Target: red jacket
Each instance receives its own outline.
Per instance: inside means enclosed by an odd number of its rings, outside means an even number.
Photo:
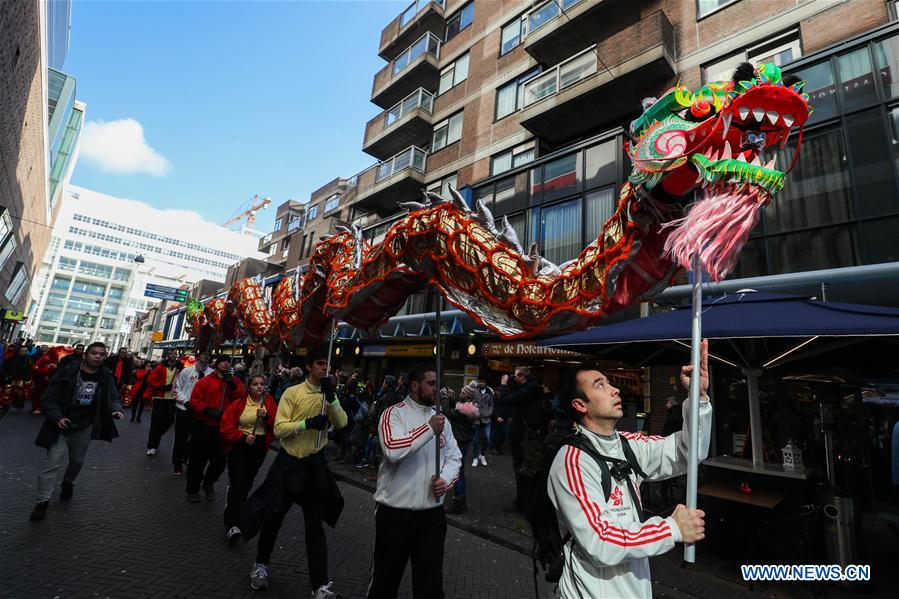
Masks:
[[[205,408],[222,409],[227,409],[231,402],[238,401],[246,397],[246,392],[242,382],[237,377],[233,377],[231,383],[234,385],[227,390],[224,389],[230,384],[222,380],[217,374],[213,373],[199,380],[194,386],[189,403],[189,407],[196,419],[206,425],[219,427],[220,423],[220,418],[211,419],[204,414]],[[224,390],[224,401],[222,404],[223,392]]]
[[[134,379],[128,391],[128,396],[132,401],[137,399],[138,390],[141,392],[140,397],[145,398],[150,398],[150,387],[148,383],[144,384],[144,379],[149,376],[149,372],[143,368],[135,370]]]
[[[164,361],[152,369],[147,376],[147,386],[150,393],[146,396],[161,397],[167,392],[161,389],[166,383],[167,369]],[[177,361],[175,365],[176,371],[172,379],[172,386],[177,376],[178,372],[180,372],[181,366]]]
[[[230,452],[237,443],[243,442],[246,435],[239,428],[239,420],[246,406],[247,397],[231,403],[225,411],[220,424],[220,431],[225,443],[225,451]],[[266,448],[269,447],[274,438],[273,429],[277,406],[271,395],[265,395],[264,406],[267,413],[264,423],[265,440]]]

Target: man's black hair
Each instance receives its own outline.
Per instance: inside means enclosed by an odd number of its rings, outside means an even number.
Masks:
[[[559,384],[560,386],[558,395],[560,408],[575,422],[580,423],[583,418],[584,414],[575,409],[572,403],[574,399],[580,399],[585,402],[587,401],[586,394],[577,379],[579,373],[595,369],[594,367],[586,365],[581,365],[568,368],[561,373]]]
[[[101,347],[106,351],[107,347],[104,343],[97,341],[91,343],[86,347],[85,352],[86,353],[90,351],[92,347]]]
[[[417,364],[409,371],[408,378],[408,383],[415,382],[421,384],[423,381],[427,372],[436,372],[436,367],[429,364]]]
[[[213,357],[213,365],[216,369],[220,362],[225,361],[231,362],[232,361],[230,356],[224,354],[220,354]]]
[[[311,366],[315,361],[320,360],[328,360],[328,349],[326,345],[322,344],[317,346],[310,348],[306,357],[306,365]]]

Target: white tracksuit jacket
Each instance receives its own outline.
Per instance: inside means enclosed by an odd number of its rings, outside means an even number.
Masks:
[[[564,547],[565,562],[559,585],[561,599],[653,597],[648,557],[667,552],[683,539],[673,518],[652,517],[640,523],[625,482],[619,485],[612,477],[612,489],[607,502],[602,491],[600,468],[592,457],[571,446],[563,446],[557,454],[551,467],[547,484],[549,496],[556,509],[562,538],[570,531],[573,540]],[[623,433],[648,480],[657,481],[682,474],[686,471],[688,455],[686,440],[688,436],[689,412],[686,400],[683,404],[684,430],[665,437]],[[625,460],[618,435],[606,436],[582,430],[600,454]],[[700,401],[699,460],[707,458],[710,439],[712,409],[709,401]],[[639,498],[640,478],[634,474],[634,487]]]
[[[177,408],[183,411],[187,411],[190,398],[193,388],[199,378],[199,372],[196,363],[192,366],[185,368],[178,374],[173,385],[173,394]],[[213,368],[207,366],[205,371],[204,376],[208,376],[214,372]]]
[[[416,403],[408,395],[405,400],[385,409],[379,421],[379,438],[384,457],[379,469],[376,492],[374,496],[375,502],[394,508],[413,510],[426,510],[442,505],[445,496],[436,500],[431,490],[431,478],[435,472],[435,448],[436,436],[428,421],[435,413],[435,408]],[[458,479],[461,465],[461,454],[453,435],[450,423],[447,419],[439,441],[441,449],[441,476],[450,490]]]

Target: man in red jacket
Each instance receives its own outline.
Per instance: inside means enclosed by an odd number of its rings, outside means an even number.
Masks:
[[[194,503],[199,502],[199,492],[201,485],[208,501],[214,501],[215,497],[214,484],[225,469],[226,459],[220,429],[221,418],[224,411],[232,402],[245,398],[246,394],[243,384],[230,373],[231,362],[229,357],[221,355],[214,358],[214,373],[198,381],[192,390],[189,406],[195,417],[195,425],[191,438],[189,459],[187,473],[187,501]]]

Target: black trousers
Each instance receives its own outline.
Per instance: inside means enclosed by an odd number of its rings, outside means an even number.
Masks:
[[[176,407],[175,414],[175,433],[172,451],[172,462],[174,466],[183,466],[184,462],[188,459],[190,447],[190,438],[194,425],[194,420],[193,416],[189,410],[181,410]]]
[[[324,496],[315,492],[307,492],[295,498],[295,502],[299,504],[303,512],[304,520],[305,544],[310,581],[312,589],[316,589],[328,583],[327,562],[327,544],[322,517],[324,505]],[[257,548],[256,563],[268,564],[281,526],[284,518],[294,503],[289,500],[284,502],[284,506],[281,512],[270,517],[261,528]]]
[[[131,406],[131,419],[133,422],[136,418],[140,422],[144,409],[145,401],[143,397],[139,397],[133,399]]]
[[[176,409],[174,400],[155,398],[153,404],[151,414],[151,419],[147,447],[149,449],[158,449],[162,437],[169,429],[173,423]]]
[[[191,436],[190,455],[187,472],[187,493],[200,491],[201,485],[212,485],[217,481],[225,468],[226,460],[218,425],[211,426],[197,420]]]
[[[239,525],[241,507],[252,488],[256,476],[267,454],[264,436],[260,436],[252,446],[242,442],[235,445],[227,456],[227,464],[229,480],[227,495],[227,502],[224,514],[224,525],[226,529]]]
[[[371,581],[367,595],[367,599],[392,599],[397,597],[399,587],[407,562],[411,560],[413,597],[417,599],[442,599],[444,595],[442,583],[444,548],[447,526],[443,507],[417,511],[393,508],[378,503],[376,510],[376,533]]]

